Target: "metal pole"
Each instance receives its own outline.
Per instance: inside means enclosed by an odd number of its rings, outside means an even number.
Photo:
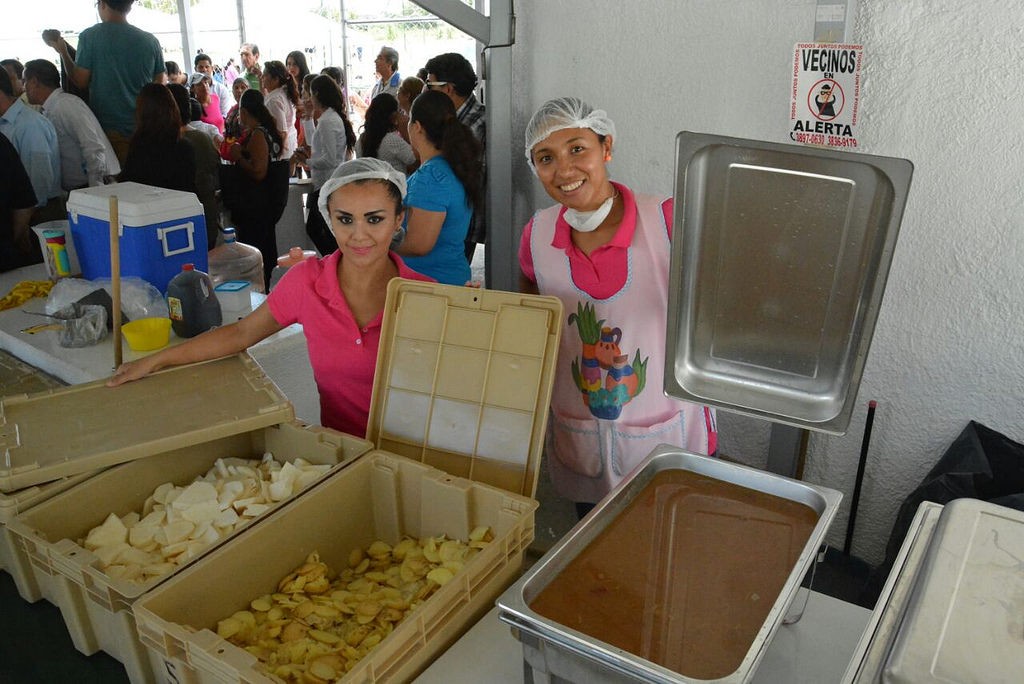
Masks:
[[[512,222],[512,150],[516,149],[512,142],[512,62],[511,47],[514,42],[514,23],[513,0],[491,0],[490,15],[485,16],[460,0],[411,0],[417,5],[486,45],[480,76],[486,84],[487,170],[487,219],[488,233],[485,254],[486,284],[488,288],[514,291],[517,287],[517,263]]]
[[[344,90],[346,95],[351,92],[350,85],[351,70],[348,62],[347,35],[347,22],[345,8],[345,0],[339,0],[339,5],[341,21],[341,40],[342,50],[341,67],[344,73],[344,77],[346,85]],[[353,112],[351,101],[346,97],[345,105],[346,109],[349,113]]]
[[[192,66],[195,53],[195,40],[191,16],[189,0],[177,0],[181,38],[181,42],[184,60],[182,67],[184,71],[189,72]]]
[[[870,439],[872,430],[875,411],[877,404],[875,400],[871,400],[869,404],[861,450],[851,504],[851,508],[848,521],[844,546],[844,555],[849,555],[851,550],[854,528],[865,469]]]
[[[239,46],[247,41],[247,35],[245,26],[244,7],[244,0],[237,0],[236,6],[237,6],[238,31],[239,35]]]

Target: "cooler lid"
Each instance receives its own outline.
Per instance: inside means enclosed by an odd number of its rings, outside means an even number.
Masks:
[[[973,499],[957,499],[946,505],[941,514],[892,648],[882,680],[887,683],[992,682],[1020,681],[1024,667],[1024,652],[1021,648],[1021,598],[1024,594],[1024,574],[1021,570],[1021,559],[1024,555],[1024,512]]]
[[[530,497],[535,495],[561,329],[562,304],[558,298],[444,285],[395,278],[389,284],[366,438],[378,448],[416,460],[456,475]]]
[[[292,405],[249,355],[244,353],[217,360],[170,369],[115,388],[106,387],[103,380],[34,394],[6,397],[0,401],[0,491],[6,492],[183,447],[292,420]]]
[[[839,434],[847,429],[881,302],[912,175],[912,165],[908,160],[684,132],[677,136],[675,204],[670,280],[665,391],[668,395],[803,428]]]
[[[110,214],[110,196],[118,197],[118,215],[121,226],[144,226],[169,220],[202,214],[202,206],[194,193],[151,186],[134,182],[123,182],[74,190],[69,193],[67,208],[72,221],[78,223],[79,214],[109,222]]]

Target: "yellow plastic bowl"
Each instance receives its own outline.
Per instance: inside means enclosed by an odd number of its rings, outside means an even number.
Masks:
[[[135,351],[149,351],[159,349],[168,344],[171,326],[171,322],[169,318],[152,317],[135,320],[124,324],[121,329],[124,336],[130,348]]]

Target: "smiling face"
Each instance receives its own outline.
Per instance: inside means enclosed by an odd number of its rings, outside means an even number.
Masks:
[[[602,142],[592,130],[585,128],[570,128],[554,132],[531,149],[531,156],[538,176],[549,196],[562,205],[581,211],[591,211],[597,209],[613,192],[609,181],[605,164],[611,153],[612,141],[611,136],[606,136]]]
[[[327,204],[331,220],[331,229],[341,251],[344,263],[359,267],[368,267],[388,258],[391,241],[402,223],[403,212],[399,210],[395,195],[388,191],[392,184],[383,181],[371,181],[349,183],[335,190],[328,199]]]

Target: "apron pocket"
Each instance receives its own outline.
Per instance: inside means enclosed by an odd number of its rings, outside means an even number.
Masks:
[[[663,443],[678,446],[685,445],[683,437],[683,421],[681,413],[676,413],[668,420],[648,426],[635,426],[616,423],[612,424],[611,457],[611,468],[616,477],[620,479],[633,470],[655,448]]]
[[[575,419],[551,414],[551,424],[552,452],[559,462],[574,473],[590,478],[600,478],[604,471],[603,460],[600,444],[598,421],[591,419]]]

